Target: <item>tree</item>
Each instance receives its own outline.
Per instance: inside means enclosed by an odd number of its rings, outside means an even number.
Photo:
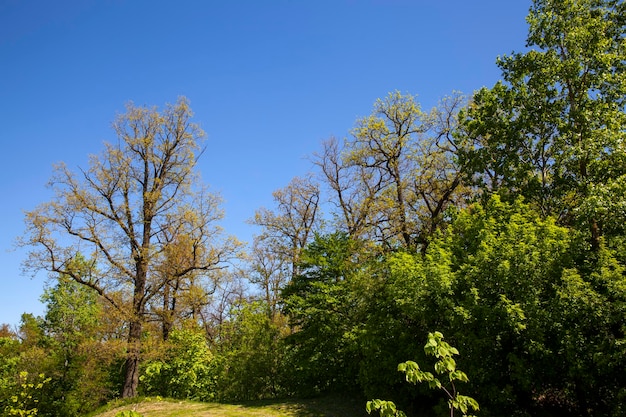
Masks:
[[[40,414],[46,415],[53,401],[48,396],[50,379],[48,373],[51,368],[52,361],[49,357],[50,352],[46,345],[48,341],[43,328],[43,320],[30,314],[24,313],[21,317],[21,321],[17,333],[12,337],[6,337],[0,338],[0,416],[34,416]]]
[[[15,337],[15,333],[11,330],[11,327],[8,323],[4,323],[0,325],[0,338],[13,338]]]
[[[456,153],[463,144],[456,139],[457,115],[465,100],[459,93],[446,98],[428,113],[423,112],[415,97],[396,92],[376,101],[372,115],[357,120],[351,139],[346,139],[342,148],[335,138],[324,143],[322,153],[315,156],[315,162],[322,172],[322,177],[333,194],[331,201],[338,209],[337,217],[338,225],[352,237],[377,241],[387,248],[403,247],[425,251],[432,234],[441,226],[445,210],[452,205],[462,205],[468,191],[463,183],[461,170],[456,160]]]
[[[152,395],[160,395],[172,398],[206,401],[214,399],[216,394],[215,392],[216,368],[213,355],[210,351],[202,331],[190,329],[178,329],[173,331],[167,342],[163,357],[148,363],[144,374],[141,378],[146,385],[146,392]]]
[[[190,266],[194,264],[198,253],[207,250],[207,248],[198,246],[197,234],[211,236],[219,234],[219,228],[202,225],[199,230],[193,222],[177,228],[165,227],[158,237],[166,246],[163,259],[157,269],[164,286],[152,303],[152,310],[161,324],[163,340],[167,340],[171,331],[180,320],[186,318],[197,319],[201,314],[202,309],[210,302],[210,296],[214,293],[221,278],[220,273],[217,269],[210,271],[189,271]],[[207,196],[213,201],[197,201],[194,205],[194,210],[202,211],[202,206],[215,207],[219,203],[215,196]]]
[[[0,337],[0,412],[4,412],[9,405],[13,396],[17,390],[18,386],[18,381],[16,376],[19,375],[19,366],[20,342],[14,333],[9,333],[8,335]]]
[[[242,299],[239,304],[231,307],[229,319],[222,324],[222,338],[217,345],[218,356],[223,366],[221,374],[218,379],[218,390],[222,400],[236,401],[275,398],[292,393],[292,387],[284,385],[284,372],[294,372],[285,366],[285,351],[283,339],[288,329],[284,317],[279,314],[273,317],[267,316],[268,307],[264,301],[256,301],[248,302]]]
[[[367,268],[367,253],[359,252],[360,243],[349,238],[346,234],[339,232],[328,235],[318,235],[303,251],[300,267],[301,272],[284,288],[282,293],[285,312],[293,329],[286,341],[291,347],[292,369],[298,370],[293,375],[293,388],[301,394],[311,395],[332,390],[352,390],[357,387],[359,335],[364,313],[362,299],[365,290],[361,289],[361,274],[369,278]]]
[[[368,232],[371,228],[371,214],[376,191],[379,187],[376,180],[367,175],[365,170],[344,163],[344,150],[338,139],[333,137],[322,144],[323,149],[322,153],[314,155],[316,165],[320,168],[322,177],[332,194],[330,200],[337,208],[338,213],[334,213],[336,226],[339,230],[343,230],[350,236],[356,238],[368,236]]]
[[[429,328],[441,328],[463,353],[462,366],[472,377],[470,384],[487,415],[538,415],[545,412],[556,414],[566,412],[570,415],[620,415],[624,407],[624,325],[626,314],[626,283],[623,264],[618,257],[619,252],[602,245],[592,258],[578,231],[557,225],[554,218],[544,218],[520,199],[508,204],[495,195],[483,204],[475,204],[454,214],[450,225],[432,242],[424,256],[399,252],[387,257],[389,273],[384,285],[375,292],[383,307],[373,311],[364,332],[377,349],[364,352],[367,369],[382,382],[387,374],[378,364],[397,354],[410,355],[413,335]],[[375,389],[382,391],[386,385],[380,383]],[[412,398],[409,392],[400,401]],[[392,337],[384,338],[391,331]]]
[[[626,27],[626,4],[617,0],[535,0],[528,16],[529,30],[527,41],[528,51],[498,58],[498,64],[504,78],[491,89],[482,89],[474,96],[473,103],[464,120],[466,131],[476,142],[475,148],[463,157],[481,186],[504,196],[524,195],[544,216],[553,215],[564,225],[582,225],[589,231],[591,244],[597,249],[600,236],[612,226],[624,224],[624,209],[612,203],[626,198],[624,146],[626,119],[626,45],[623,41]],[[610,219],[617,214],[620,218],[616,223]]]
[[[63,353],[63,362],[67,361],[80,342],[95,337],[97,327],[101,312],[98,295],[93,289],[80,284],[63,275],[58,277],[56,285],[45,290],[41,299],[46,305],[46,313],[42,325],[47,335],[55,340],[60,346]],[[73,261],[73,268],[79,276],[91,265],[78,255]]]
[[[273,192],[273,197],[277,206],[275,211],[264,208],[257,209],[251,223],[262,227],[263,231],[257,240],[258,245],[263,242],[265,247],[283,258],[291,267],[292,276],[297,275],[297,267],[302,249],[304,248],[320,225],[319,206],[320,191],[318,185],[309,177],[294,177],[286,187]]]
[[[201,143],[204,133],[196,124],[191,122],[192,112],[186,99],[180,98],[175,105],[168,105],[161,113],[155,108],[137,107],[129,103],[125,114],[119,115],[113,125],[118,141],[106,144],[102,155],[90,157],[89,169],[74,173],[62,164],[57,167],[51,183],[54,193],[53,199],[26,214],[27,229],[21,244],[34,246],[24,266],[35,270],[43,269],[56,274],[62,274],[93,289],[123,315],[128,324],[127,351],[122,397],[136,396],[139,377],[139,365],[143,325],[151,302],[171,279],[171,275],[161,274],[159,268],[176,238],[163,239],[166,232],[189,240],[184,265],[172,272],[176,278],[195,273],[206,273],[220,266],[234,254],[237,244],[233,239],[223,240],[214,224],[222,216],[217,206],[220,200],[208,192],[194,172],[198,158],[202,153]],[[85,275],[70,267],[80,253],[85,253],[92,264]]]
[[[292,270],[289,269],[289,263],[277,248],[271,245],[272,239],[265,239],[261,236],[254,239],[252,250],[250,254],[250,269],[248,272],[248,278],[250,282],[260,287],[261,293],[261,298],[268,309],[268,314],[271,319],[277,314],[280,301],[280,292],[289,281]]]
[[[45,401],[40,402],[39,411],[46,415],[81,415],[99,406],[116,395],[119,378],[117,374],[124,358],[123,340],[119,334],[125,326],[124,322],[116,321],[115,316],[109,318],[110,308],[94,289],[81,284],[66,276],[60,274],[52,285],[47,286],[41,298],[46,307],[44,316],[39,325],[42,331],[41,340],[37,343],[44,349],[40,355],[44,360],[36,355],[34,350],[25,351],[22,356],[33,356],[33,364],[24,369],[31,374],[44,373],[51,380],[42,388]],[[92,264],[79,255],[73,262],[72,268],[79,274],[88,272]]]
[[[218,271],[221,275],[215,292],[211,295],[211,302],[202,309],[200,313],[202,323],[209,341],[214,344],[219,344],[228,336],[224,334],[224,324],[228,321],[232,308],[246,301],[246,293],[247,287],[244,279],[241,275],[241,271],[237,269],[231,270],[232,269]]]
[[[107,343],[101,332],[99,321],[102,314],[101,301],[98,295],[93,289],[80,284],[64,276],[59,276],[56,285],[46,288],[41,299],[46,305],[46,312],[41,326],[45,334],[46,357],[49,363],[46,370],[40,370],[52,379],[45,387],[46,400],[40,409],[54,415],[77,415],[93,409],[112,396],[111,387],[107,366],[115,357],[102,358],[101,346]],[[88,264],[83,260],[77,259],[75,268]]]

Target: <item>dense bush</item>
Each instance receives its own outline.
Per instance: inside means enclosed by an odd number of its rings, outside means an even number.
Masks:
[[[148,394],[180,399],[190,399],[206,401],[214,399],[216,395],[216,364],[213,355],[209,349],[205,336],[201,332],[187,329],[173,330],[168,340],[163,357],[146,363],[141,378],[144,390]]]
[[[242,302],[233,307],[230,320],[222,325],[222,339],[217,346],[220,369],[218,384],[219,398],[226,400],[252,400],[272,398],[289,395],[290,391],[285,380],[285,376],[287,372],[285,363],[286,353],[283,337],[288,330],[286,326],[285,318],[280,314],[272,312],[270,307],[264,302]]]

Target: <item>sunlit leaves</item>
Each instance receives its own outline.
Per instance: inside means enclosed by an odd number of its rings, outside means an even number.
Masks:
[[[22,243],[33,247],[26,266],[64,275],[96,291],[129,323],[127,370],[122,396],[135,396],[138,380],[139,347],[142,342],[142,327],[153,301],[174,281],[195,278],[199,275],[207,276],[233,256],[240,244],[234,239],[221,239],[221,230],[214,223],[222,218],[219,198],[208,191],[194,172],[197,160],[202,151],[203,131],[191,121],[192,113],[186,98],[180,98],[175,104],[167,105],[164,110],[128,105],[125,113],[118,116],[113,124],[118,141],[106,144],[102,154],[90,158],[89,169],[74,173],[62,165],[58,167],[52,181],[54,199],[27,213],[27,232]],[[91,260],[87,273],[77,271],[70,267],[81,252]]]
[[[50,378],[46,378],[44,374],[34,376],[25,371],[19,373],[17,386],[15,388],[15,393],[10,398],[4,410],[7,416],[21,416],[26,417],[35,416],[39,413],[37,407],[40,400],[39,395],[37,395],[48,382],[50,382]]]
[[[612,219],[604,213],[608,205],[600,206],[598,197],[603,195],[614,201],[622,198],[621,190],[609,184],[624,174],[623,148],[626,119],[624,108],[626,93],[626,46],[624,42],[624,2],[609,0],[571,0],[561,1],[539,0],[534,2],[529,15],[528,51],[498,58],[504,81],[477,93],[469,110],[463,118],[467,133],[476,141],[475,149],[462,157],[479,182],[490,190],[498,190],[502,196],[523,194],[543,215],[553,215],[563,224],[571,225],[578,224],[590,231],[592,244],[597,248],[600,234],[614,231]],[[586,210],[577,210],[580,205],[586,206]]]
[[[168,340],[164,357],[160,360],[156,360],[147,364],[142,379],[146,386],[146,392],[174,398],[185,399],[208,400],[216,397],[215,388],[217,372],[213,356],[209,349],[204,335],[200,332],[192,330],[174,330]]]
[[[402,411],[397,409],[396,405],[391,401],[377,399],[366,402],[366,410],[369,415],[373,411],[377,411],[381,417],[406,417],[406,414]]]
[[[315,162],[322,171],[322,177],[332,192],[331,201],[337,209],[335,215],[338,226],[352,237],[376,241],[386,248],[403,247],[425,249],[432,235],[442,224],[445,210],[452,204],[462,204],[467,191],[463,183],[455,152],[463,146],[455,135],[457,127],[457,113],[464,104],[464,98],[458,94],[446,98],[429,112],[422,111],[416,97],[396,91],[375,102],[372,114],[357,120],[350,138],[346,138],[341,146],[335,138],[324,143],[324,151],[316,157]]]

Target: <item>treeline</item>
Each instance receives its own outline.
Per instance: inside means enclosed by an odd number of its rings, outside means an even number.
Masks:
[[[438,330],[460,352],[457,361],[470,380],[456,388],[477,400],[483,416],[617,416],[626,414],[626,130],[626,83],[625,4],[611,0],[535,1],[530,11],[527,50],[497,59],[503,80],[466,98],[456,93],[425,112],[413,96],[395,92],[375,102],[372,114],[357,120],[348,138],[328,140],[311,156],[315,169],[273,193],[275,206],[258,209],[251,222],[261,230],[247,250],[234,238],[224,237],[219,227],[219,199],[193,176],[204,133],[192,121],[188,103],[183,99],[163,110],[132,107],[114,123],[119,142],[109,145],[79,176],[60,166],[55,175],[55,199],[26,214],[28,229],[22,242],[34,248],[25,266],[49,271],[55,279],[44,294],[45,316],[24,315],[19,329],[3,328],[0,340],[0,404],[5,415],[80,415],[113,398],[149,394],[214,402],[341,393],[359,398],[392,400],[411,414],[448,413],[443,397],[425,387],[407,384],[396,365],[401,362],[433,363],[422,347],[427,334]]]

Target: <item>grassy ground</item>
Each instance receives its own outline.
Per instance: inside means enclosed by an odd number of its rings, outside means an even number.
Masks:
[[[273,401],[253,402],[241,404],[228,404],[206,403],[149,398],[134,404],[117,405],[111,404],[106,410],[92,416],[95,417],[114,417],[120,411],[133,410],[147,417],[271,417],[358,417],[367,416],[364,402],[348,400],[339,398],[327,398],[296,401]]]

